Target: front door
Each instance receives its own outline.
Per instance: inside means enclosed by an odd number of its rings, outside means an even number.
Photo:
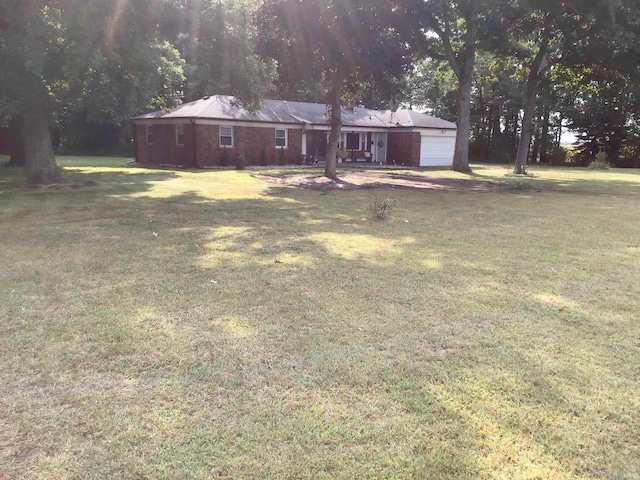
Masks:
[[[326,161],[327,147],[327,143],[326,136],[325,132],[321,131],[312,131],[307,133],[307,154],[315,157],[319,161]]]
[[[374,161],[380,163],[387,163],[387,133],[376,133],[375,138],[375,156]]]

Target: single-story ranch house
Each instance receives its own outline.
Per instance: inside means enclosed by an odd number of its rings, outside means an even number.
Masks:
[[[305,162],[326,160],[327,141],[330,128],[327,106],[322,104],[273,100],[264,100],[262,108],[254,112],[242,108],[232,96],[215,95],[182,105],[168,112],[158,111],[133,118],[136,162],[141,164],[196,168],[232,165],[242,155],[246,164],[257,165],[295,164]],[[343,107],[341,149],[347,162],[371,162],[412,166],[452,166],[456,127],[454,123],[406,109],[390,110],[372,110],[358,107],[347,109]]]

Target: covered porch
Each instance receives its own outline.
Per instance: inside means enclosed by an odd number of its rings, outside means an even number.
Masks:
[[[387,132],[382,132],[349,130],[343,129],[339,146],[338,162],[351,162],[374,163],[383,164],[387,162],[387,146],[388,136]],[[311,130],[303,131],[302,140],[302,155],[308,163],[325,162],[327,158],[329,129],[325,130]]]

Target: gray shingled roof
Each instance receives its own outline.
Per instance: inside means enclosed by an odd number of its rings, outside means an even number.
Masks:
[[[322,104],[276,100],[264,100],[261,109],[255,112],[251,112],[239,106],[233,96],[216,95],[184,104],[168,112],[159,111],[135,117],[134,120],[191,118],[200,119],[215,119],[237,121],[294,124],[328,125],[329,121],[326,104]],[[400,109],[394,112],[387,110],[373,110],[357,107],[353,109],[343,109],[342,116],[342,122],[345,127],[396,128],[412,128],[457,129],[455,124],[438,118],[410,110]]]

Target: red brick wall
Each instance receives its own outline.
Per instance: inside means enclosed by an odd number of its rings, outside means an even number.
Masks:
[[[134,124],[134,135],[135,157],[137,163],[143,164],[147,164],[151,163],[149,160],[149,150],[146,145],[145,130],[145,126],[137,124]]]
[[[388,142],[387,163],[410,166],[418,167],[420,162],[420,152],[421,138],[419,133],[415,132],[390,132],[388,135]]]
[[[10,146],[10,135],[8,127],[0,127],[0,155],[10,155],[11,151]]]
[[[259,165],[261,160],[261,151],[264,150],[267,165],[277,165],[280,160],[280,155],[282,151],[285,165],[298,163],[301,152],[302,142],[302,131],[298,129],[288,129],[288,149],[276,149],[275,142],[275,127],[244,127],[234,126],[234,148],[227,148],[227,165],[233,166],[239,156],[243,156],[247,165]],[[197,161],[199,167],[222,166],[225,148],[219,146],[219,126],[211,125],[196,125],[196,139]]]
[[[176,125],[157,123],[153,125],[153,145],[147,145],[146,125],[135,125],[135,147],[136,161],[142,164],[179,166],[186,167],[204,167],[223,166],[225,149],[219,146],[219,127],[214,125],[196,125],[187,120],[184,124],[184,146],[176,146]],[[246,127],[234,126],[234,148],[227,148],[227,166],[234,166],[239,156],[243,156],[246,165],[260,165],[263,150],[267,165],[279,165],[282,155],[285,164],[295,164],[300,162],[302,143],[302,130],[288,128],[288,148],[282,150],[275,147],[275,127]],[[388,140],[387,163],[418,167],[420,160],[420,150],[421,138],[418,132],[389,132]],[[2,131],[7,129],[0,129],[0,136]]]
[[[146,129],[146,125],[135,125],[135,141],[136,161],[141,164],[166,165],[188,167],[195,167],[194,149],[195,133],[195,125],[188,123],[184,123],[184,145],[180,146],[176,143],[176,124],[155,124],[152,126],[153,138],[153,145],[147,145]]]
[[[153,145],[147,145],[146,125],[135,125],[134,132],[136,161],[141,164],[181,166],[186,167],[204,167],[223,166],[225,149],[219,146],[219,127],[214,125],[193,124],[189,122],[184,124],[185,137],[183,146],[176,146],[176,124],[153,123]],[[242,154],[246,165],[259,165],[261,161],[261,153],[263,148],[267,165],[279,165],[282,156],[285,164],[295,164],[300,162],[302,143],[302,131],[298,129],[288,129],[288,147],[284,149],[275,149],[275,127],[244,127],[234,126],[234,148],[226,148],[227,166],[233,166]]]

